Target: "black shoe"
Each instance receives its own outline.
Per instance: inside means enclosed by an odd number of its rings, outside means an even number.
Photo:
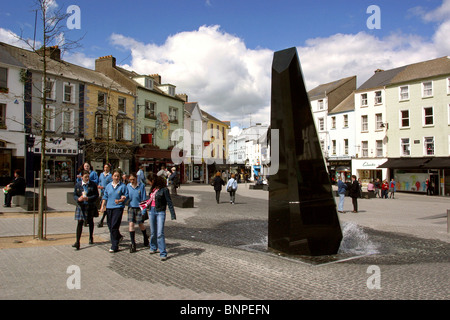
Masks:
[[[147,247],[149,246],[149,238],[150,237],[146,236],[144,238],[144,246]]]
[[[92,237],[90,237],[89,242],[89,244],[92,244],[90,245],[94,244],[94,241]]]
[[[136,252],[136,245],[134,244],[132,244],[130,248],[130,253],[132,253]]]
[[[3,207],[11,207],[11,205],[5,205],[7,204],[3,205]]]
[[[71,246],[77,249],[75,250],[79,250],[80,248],[80,243],[78,242],[76,242]]]

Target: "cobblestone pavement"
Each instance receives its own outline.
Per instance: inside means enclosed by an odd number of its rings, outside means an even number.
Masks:
[[[150,255],[148,249],[139,244],[136,253],[129,253],[128,225],[124,217],[120,230],[125,238],[118,253],[109,253],[109,234],[107,228],[95,228],[97,240],[93,246],[83,242],[81,250],[76,251],[70,246],[74,241],[47,245],[21,243],[21,247],[14,248],[14,243],[0,250],[0,299],[143,299],[176,300],[306,300],[314,299],[329,300],[345,299],[350,300],[430,299],[447,300],[450,296],[450,238],[447,232],[447,211],[450,207],[450,199],[446,198],[398,194],[396,199],[359,199],[360,213],[340,214],[344,237],[340,253],[334,256],[317,258],[285,256],[267,250],[267,229],[268,191],[251,190],[245,185],[239,185],[235,205],[229,204],[227,192],[222,191],[221,204],[216,204],[212,187],[202,185],[187,185],[181,187],[180,194],[195,196],[195,208],[176,208],[177,221],[167,220],[165,232],[169,256],[168,261],[160,261],[158,255]],[[49,205],[52,209],[48,214],[47,236],[75,233],[76,222],[72,219],[74,207],[65,203],[65,195],[71,188],[49,188]],[[33,215],[23,213],[17,208],[6,208],[0,216],[0,240],[32,234]],[[72,266],[79,267],[80,289],[69,289],[72,273],[67,269]],[[350,211],[351,201],[348,197],[344,208]],[[143,239],[138,230],[135,237],[138,243]]]

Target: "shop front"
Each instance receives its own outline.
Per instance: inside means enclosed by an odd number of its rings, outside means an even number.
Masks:
[[[429,157],[425,158],[391,158],[379,167],[381,168],[389,168],[396,183],[397,191],[402,191],[414,193],[427,193],[427,178],[432,189],[432,194],[435,195],[450,196],[450,157],[438,157],[432,158]]]
[[[46,143],[45,162],[45,176],[48,183],[67,182],[75,182],[76,178],[76,167],[78,164],[78,142],[72,138],[49,138]],[[40,138],[38,137],[34,143],[33,170],[35,172],[40,172],[41,150],[42,152]]]
[[[386,162],[387,158],[376,158],[372,159],[352,159],[352,175],[356,175],[357,178],[361,180],[363,188],[367,187],[367,184],[371,181],[378,179],[381,181],[385,179],[389,180],[389,171],[385,168],[380,168],[379,166]]]
[[[352,172],[351,167],[352,169],[352,162],[351,158],[347,158],[349,159],[329,159],[327,163],[328,170],[330,177],[331,183],[336,184],[339,177],[344,181],[350,181]]]
[[[87,145],[86,150],[86,161],[89,162],[97,173],[102,173],[104,164],[108,162],[111,166],[112,170],[119,168],[124,172],[128,174],[133,170],[133,158],[135,150],[136,149],[134,145],[129,145],[113,143],[108,144],[104,143],[93,143]]]
[[[137,171],[140,165],[144,165],[144,172],[145,176],[151,173],[156,174],[161,168],[163,166],[169,169],[174,166],[175,166],[171,158],[172,149],[160,149],[156,146],[152,146],[151,145],[138,148],[136,152],[136,166],[135,171]],[[178,173],[179,171],[182,184],[185,180],[185,166],[183,164],[176,166]]]

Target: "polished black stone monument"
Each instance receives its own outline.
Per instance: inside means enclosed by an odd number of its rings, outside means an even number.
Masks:
[[[279,150],[279,167],[277,172],[269,177],[269,210],[268,233],[268,247],[286,254],[315,256],[337,254],[342,238],[342,234],[332,190],[331,184],[322,153],[307,93],[304,82],[296,48],[291,48],[274,53],[272,69],[271,130],[277,129],[279,134],[278,146]],[[277,143],[271,141],[271,148],[277,147]]]

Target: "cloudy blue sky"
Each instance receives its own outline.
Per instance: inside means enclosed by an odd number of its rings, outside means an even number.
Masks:
[[[450,55],[450,0],[369,0],[317,0],[136,0],[130,1],[108,0],[52,0],[52,8],[66,11],[71,4],[80,7],[81,29],[66,30],[63,37],[74,40],[83,37],[81,48],[65,53],[64,59],[93,69],[96,57],[114,55],[119,65],[142,74],[161,73],[163,83],[170,83],[177,86],[177,93],[187,93],[190,101],[199,101],[200,107],[222,120],[231,120],[233,125],[244,127],[257,122],[269,123],[271,65],[274,52],[291,47],[297,47],[308,91],[317,85],[357,74],[359,85],[369,78],[377,68],[386,69],[425,60]],[[8,1],[1,0],[0,25],[0,41],[20,45],[13,36],[20,34],[33,39],[35,20],[35,0]],[[367,12],[370,5],[376,5],[380,10],[379,29],[368,29],[367,21],[373,22],[373,11]]]

